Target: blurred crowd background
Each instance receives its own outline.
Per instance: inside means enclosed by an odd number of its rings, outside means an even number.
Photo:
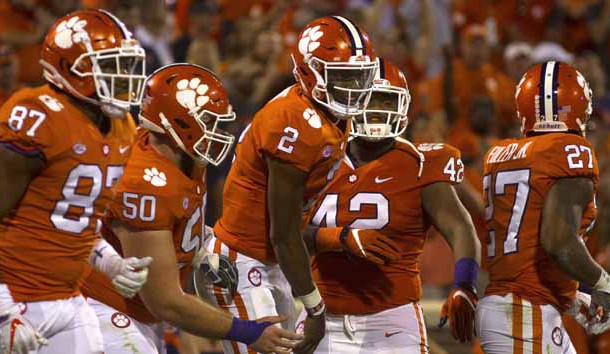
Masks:
[[[610,0],[229,0],[0,0],[0,104],[18,87],[41,84],[42,69],[38,62],[41,42],[48,27],[58,18],[79,7],[95,7],[108,9],[124,21],[147,52],[147,72],[173,62],[188,62],[204,66],[217,73],[228,88],[230,99],[239,118],[232,130],[237,135],[261,106],[277,93],[294,82],[289,54],[302,27],[317,16],[340,14],[358,23],[371,37],[377,54],[397,64],[406,73],[412,97],[408,138],[415,142],[446,142],[460,148],[467,168],[465,183],[460,187],[459,194],[478,226],[484,247],[482,187],[482,156],[496,139],[520,135],[514,102],[515,86],[526,69],[533,63],[549,60],[558,60],[575,65],[587,78],[594,93],[594,115],[588,136],[596,147],[601,173],[598,197],[599,216],[596,229],[588,241],[595,258],[608,266],[610,233],[610,84],[607,79],[610,72]],[[426,299],[443,299],[452,281],[453,259],[443,240],[433,232],[430,236],[421,262]],[[213,222],[219,213],[221,187],[229,162],[212,173],[210,208],[207,221]],[[585,337],[580,353],[610,353],[610,345]],[[202,346],[195,350],[183,340],[182,353],[219,350],[214,344],[193,344]],[[436,338],[434,323],[429,322],[431,337]],[[457,353],[463,350],[450,347],[444,352]],[[443,353],[442,344],[433,353]]]

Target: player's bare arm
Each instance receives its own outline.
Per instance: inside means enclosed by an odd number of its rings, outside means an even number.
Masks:
[[[31,180],[44,166],[44,161],[39,157],[29,157],[10,150],[0,144],[0,190],[3,197],[0,200],[0,219],[4,218],[18,203],[21,199]]]
[[[182,329],[199,336],[220,339],[229,339],[245,342],[258,351],[265,353],[289,353],[288,349],[294,346],[291,341],[301,339],[297,335],[274,326],[268,325],[280,322],[282,318],[264,318],[259,321],[268,323],[258,328],[240,328],[240,332],[237,337],[234,323],[236,319],[229,313],[216,308],[204,302],[195,296],[187,294],[181,288],[175,251],[172,240],[172,234],[171,230],[140,231],[114,223],[113,228],[114,233],[119,237],[126,257],[152,257],[154,260],[149,267],[148,281],[139,293],[149,310],[158,318]],[[241,326],[253,326],[252,321],[243,321]]]
[[[441,326],[449,320],[453,337],[462,342],[471,342],[474,337],[474,312],[477,300],[476,291],[476,283],[480,261],[480,243],[470,216],[460,201],[455,190],[451,184],[444,182],[438,182],[429,185],[424,188],[421,195],[423,208],[435,226],[440,232],[452,248],[456,260],[454,280],[454,288],[443,308],[441,314]]]
[[[439,182],[428,185],[422,190],[422,204],[427,214],[431,219],[434,225],[448,242],[452,249],[456,260],[463,258],[470,258],[475,259],[477,263],[480,263],[480,250],[481,246],[477,236],[476,231],[471,218],[468,212],[458,197],[454,187],[450,183]]]
[[[564,178],[557,181],[551,188],[546,197],[542,211],[541,236],[541,243],[546,252],[560,268],[564,272],[574,279],[589,286],[594,287],[605,271],[594,261],[587,250],[583,241],[578,235],[583,212],[593,197],[594,191],[593,182],[588,178]]]
[[[294,293],[305,301],[317,302],[321,305],[320,311],[313,316],[308,316],[305,327],[306,338],[295,349],[295,353],[312,353],[324,335],[325,322],[323,304],[312,278],[309,255],[301,234],[301,216],[303,204],[303,197],[304,187],[307,175],[302,171],[278,160],[268,157],[267,161],[268,171],[268,209],[270,221],[270,237],[279,264]],[[317,304],[304,304],[309,308],[315,307]]]

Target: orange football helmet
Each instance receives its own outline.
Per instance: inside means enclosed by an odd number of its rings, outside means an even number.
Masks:
[[[132,105],[140,106],[145,77],[145,52],[132,37],[123,23],[112,14],[104,10],[88,9],[73,12],[58,20],[48,32],[43,42],[41,63],[44,69],[44,77],[48,82],[80,99],[100,106],[108,113],[116,115],[129,110]]]
[[[532,132],[562,132],[573,131],[585,136],[586,124],[592,112],[592,91],[583,75],[573,67],[561,62],[550,61],[532,66],[523,76],[516,88],[515,96],[518,116],[522,123],[522,133],[526,135]]]
[[[146,81],[144,97],[140,114],[141,126],[153,132],[169,135],[177,147],[193,158],[196,162],[218,165],[226,158],[235,137],[221,129],[220,124],[227,122],[234,121],[236,117],[229,102],[227,93],[217,76],[205,68],[192,64],[180,63],[166,66],[159,69],[149,76]]]
[[[408,119],[407,115],[411,99],[406,78],[403,72],[397,67],[390,62],[378,57],[379,69],[375,77],[371,97],[363,114],[355,117],[351,120],[352,128],[349,133],[355,137],[360,137],[371,140],[375,140],[398,137],[404,132],[408,124]]]
[[[308,97],[327,108],[339,118],[345,118],[362,113],[370,97],[373,79],[378,66],[373,48],[367,34],[351,21],[343,17],[335,16],[317,19],[308,24],[301,33],[291,55],[294,65],[293,73]]]

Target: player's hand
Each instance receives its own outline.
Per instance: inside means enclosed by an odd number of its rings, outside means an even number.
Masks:
[[[4,319],[0,324],[0,354],[27,354],[33,351],[37,352],[40,347],[47,344],[47,340],[43,337],[25,317],[18,313],[11,315],[6,315]]]
[[[146,282],[148,274],[148,267],[151,263],[153,259],[149,257],[140,258],[132,257],[127,258],[117,257],[116,258],[106,274],[112,281],[112,283],[122,296],[127,298],[131,298],[137,294]]]
[[[193,264],[194,268],[199,271],[203,278],[210,282],[214,285],[229,290],[232,295],[236,292],[239,280],[237,267],[235,263],[231,261],[229,257],[222,255],[208,253],[205,249],[202,248],[194,259]]]
[[[473,292],[469,290],[461,288],[454,288],[449,295],[447,300],[443,306],[441,311],[441,315],[438,328],[443,327],[449,320],[452,336],[462,343],[469,343],[473,341],[474,333],[475,312],[478,299],[477,295]]]
[[[586,331],[589,334],[597,335],[607,331],[610,327],[610,321],[608,318],[608,311],[601,306],[595,305],[592,301],[592,296],[582,292],[578,291],[575,299],[567,313],[575,319]]]
[[[274,325],[282,322],[283,318],[276,316],[272,317],[267,317],[256,320],[259,323],[268,322],[269,326],[265,329],[259,338],[249,346],[259,353],[266,353],[289,354],[295,346],[297,341],[302,339],[301,335],[288,331]]]
[[[342,241],[344,251],[348,252],[359,257],[365,258],[371,262],[382,265],[394,262],[401,258],[401,253],[399,245],[395,241],[375,230],[355,229],[351,229]]]
[[[325,333],[325,312],[319,315],[313,316],[308,315],[305,321],[304,328],[304,338],[294,349],[294,354],[309,354],[313,353],[321,341],[324,337]]]

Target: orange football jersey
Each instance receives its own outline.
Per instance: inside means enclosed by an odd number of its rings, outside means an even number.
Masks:
[[[124,164],[130,152],[130,144],[121,144],[119,137],[111,134],[103,136],[96,125],[64,94],[48,86],[20,90],[0,108],[0,143],[7,148],[26,155],[37,156],[45,161],[45,166],[40,173],[31,180],[22,199],[13,212],[0,223],[0,268],[2,279],[9,287],[12,295],[16,301],[39,301],[66,298],[78,294],[78,281],[86,266],[88,257],[99,234],[105,206],[112,198],[112,190],[123,173]]]
[[[422,252],[427,232],[431,226],[425,215],[421,202],[421,192],[425,186],[438,182],[458,183],[463,179],[464,168],[458,150],[447,144],[420,144],[418,150],[424,155],[422,175],[418,177],[420,158],[410,146],[397,140],[394,148],[377,159],[359,167],[354,167],[348,156],[344,158],[335,176],[316,203],[308,218],[311,225],[322,227],[348,227],[356,229],[376,229],[397,242],[401,246],[402,257],[399,261],[386,265],[376,265],[366,260],[338,252],[322,252],[311,259],[314,279],[326,303],[329,313],[336,314],[371,314],[419,300],[422,292],[419,271],[419,256]]]
[[[186,286],[188,274],[192,271],[191,261],[202,245],[204,234],[204,216],[206,189],[205,182],[205,168],[195,166],[192,177],[188,177],[173,163],[161,155],[148,143],[148,132],[142,132],[126,165],[124,175],[116,189],[116,197],[108,206],[108,215],[104,220],[103,237],[121,253],[120,241],[110,230],[111,223],[116,222],[141,230],[171,230],[173,234],[173,241],[179,268],[182,286]],[[95,299],[142,322],[149,323],[158,321],[146,308],[141,299],[137,296],[131,299],[124,298],[116,291],[108,278],[103,274],[90,268],[91,272],[84,280],[82,290],[84,295]]]
[[[577,288],[577,283],[562,272],[558,268],[542,248],[539,232],[542,210],[546,195],[557,179],[569,177],[584,177],[592,179],[597,190],[599,169],[593,148],[589,141],[580,136],[563,133],[553,133],[518,140],[512,139],[499,141],[487,152],[484,162],[484,186],[486,197],[486,213],[488,237],[487,254],[487,263],[491,281],[485,293],[492,295],[504,295],[510,292],[517,294],[535,304],[551,304],[562,311],[569,307]],[[593,225],[597,213],[594,199],[592,200],[582,217],[580,236],[584,235]]]
[[[293,85],[282,92],[259,111],[239,139],[234,162],[226,181],[224,188],[222,217],[216,224],[214,230],[217,237],[224,243],[234,250],[265,263],[274,263],[276,258],[269,239],[269,222],[266,197],[268,175],[265,157],[270,156],[292,165],[308,174],[304,194],[304,205],[310,205],[327,182],[329,171],[339,162],[344,152],[347,133],[335,125],[321,111],[317,110],[297,85]]]

